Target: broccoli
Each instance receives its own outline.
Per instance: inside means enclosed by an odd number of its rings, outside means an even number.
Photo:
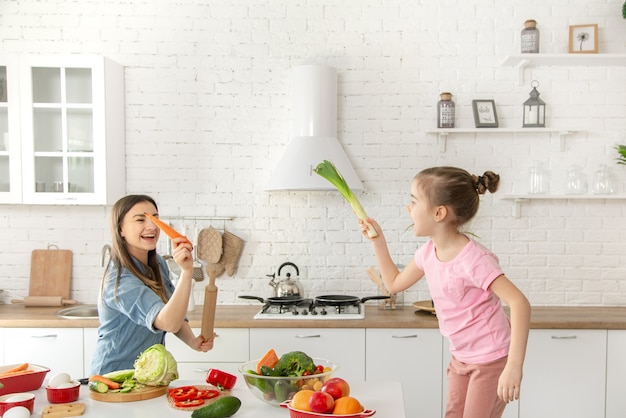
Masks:
[[[278,362],[274,368],[274,371],[280,376],[302,376],[305,371],[312,373],[315,371],[315,364],[312,358],[300,351],[293,351],[282,355],[279,359]]]

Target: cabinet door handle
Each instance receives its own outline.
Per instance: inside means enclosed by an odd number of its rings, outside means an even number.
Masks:
[[[392,335],[392,338],[397,339],[417,338],[418,338],[418,335],[416,334],[412,334],[410,335]]]
[[[43,335],[32,335],[31,338],[55,338],[59,335],[55,334],[47,334]]]
[[[297,338],[321,338],[321,335],[319,334],[306,335],[300,334],[298,334],[294,337]]]
[[[564,336],[553,336],[555,335],[551,336],[551,339],[558,340],[566,340],[577,339],[577,337],[576,335]]]
[[[208,369],[205,369],[198,368],[194,369],[194,372],[201,373],[207,373],[208,371]]]

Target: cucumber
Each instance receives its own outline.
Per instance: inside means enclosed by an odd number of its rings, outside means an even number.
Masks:
[[[191,418],[223,418],[232,416],[238,411],[241,405],[241,401],[237,397],[231,396],[226,396],[206,406],[192,412]]]
[[[101,393],[105,393],[109,391],[109,390],[108,386],[104,383],[96,381],[90,381],[88,385],[89,389],[96,392]]]

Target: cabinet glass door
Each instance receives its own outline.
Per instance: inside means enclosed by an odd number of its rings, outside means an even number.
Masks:
[[[94,193],[94,109],[92,97],[92,72],[90,68],[50,67],[33,67],[31,72],[32,80],[32,110],[35,193]]]
[[[19,146],[19,131],[19,123],[18,98],[16,85],[18,72],[16,64],[11,58],[0,56],[0,203],[19,203],[21,199],[21,177],[20,172],[21,168]]]
[[[7,88],[7,66],[0,66],[0,149],[0,193],[10,191],[10,162],[7,149],[8,135],[8,111]]]

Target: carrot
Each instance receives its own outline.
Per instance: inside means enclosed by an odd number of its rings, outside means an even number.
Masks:
[[[274,349],[270,349],[259,361],[257,364],[256,368],[256,372],[261,375],[261,368],[262,366],[266,366],[270,368],[274,368],[278,362],[280,360],[279,359]]]
[[[0,379],[10,377],[27,374],[29,374],[34,372],[35,371],[31,369],[27,369],[25,370],[21,370],[9,372],[4,372],[0,374]]]
[[[25,370],[28,368],[28,363],[23,363],[19,365],[5,371],[0,374],[2,374],[20,371]]]
[[[146,212],[144,214],[156,225],[171,239],[181,237],[185,239],[186,241],[190,243],[190,240],[185,236],[181,234],[171,227],[171,226],[152,215]]]
[[[122,386],[120,384],[104,377],[100,375],[92,375],[89,379],[90,383],[92,381],[100,382],[105,384],[111,389],[118,389]]]

